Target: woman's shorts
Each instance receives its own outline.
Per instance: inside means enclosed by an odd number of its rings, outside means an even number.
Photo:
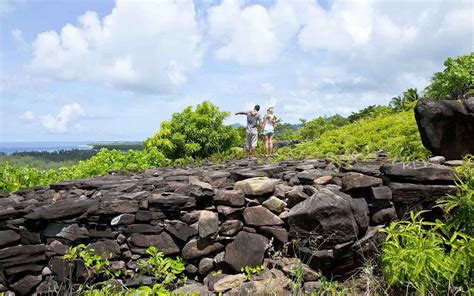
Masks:
[[[273,136],[274,134],[274,130],[272,129],[264,129],[264,135],[267,136]]]

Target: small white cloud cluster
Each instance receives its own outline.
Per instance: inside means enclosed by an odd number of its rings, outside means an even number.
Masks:
[[[73,104],[64,105],[61,109],[57,115],[49,114],[40,118],[40,124],[50,132],[55,133],[63,133],[67,132],[74,121],[84,115],[84,111],[80,105],[76,103],[71,103]],[[28,113],[30,112],[26,112],[25,115]],[[34,118],[32,116],[31,120]]]
[[[36,116],[33,111],[26,111],[19,115],[19,119],[27,122],[39,124],[49,132],[59,134],[68,132],[72,126],[76,127],[81,125],[76,121],[85,116],[85,113],[83,109],[79,104],[74,102],[74,103],[64,105],[56,115],[50,113],[44,116]]]

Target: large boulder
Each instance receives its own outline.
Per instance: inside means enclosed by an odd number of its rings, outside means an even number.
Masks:
[[[474,98],[470,98],[462,101],[452,100],[441,100],[437,101],[426,99],[419,100],[415,108],[415,116],[423,145],[434,154],[445,156],[447,160],[454,159],[461,159],[463,155],[470,154],[474,154],[474,115]]]
[[[332,245],[357,239],[359,227],[353,213],[355,209],[345,194],[324,188],[316,194],[292,208],[289,215],[290,233],[294,236],[304,237],[313,236],[322,236],[326,243]]]

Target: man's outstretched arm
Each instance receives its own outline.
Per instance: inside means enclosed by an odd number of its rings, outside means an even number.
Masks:
[[[236,112],[235,115],[245,115],[248,113],[246,112],[242,111],[240,112]]]

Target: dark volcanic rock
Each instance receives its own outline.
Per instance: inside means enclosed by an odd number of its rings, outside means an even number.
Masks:
[[[392,180],[399,181],[415,183],[424,182],[432,182],[434,181],[439,183],[445,181],[453,184],[455,178],[455,174],[454,170],[450,167],[436,164],[426,163],[397,163],[397,164],[382,166],[380,170]]]
[[[358,226],[359,226],[359,230],[363,231],[368,227],[369,223],[369,210],[368,205],[365,199],[361,198],[352,198],[348,201],[350,201],[352,212]]]
[[[227,245],[225,253],[224,262],[235,271],[240,272],[241,267],[249,266],[254,267],[258,265],[262,264],[268,241],[266,237],[256,234],[249,233],[242,231],[236,236],[234,241]]]
[[[217,205],[224,205],[238,207],[245,205],[245,196],[242,191],[238,190],[217,190],[215,195],[214,198],[214,204]]]
[[[147,248],[150,246],[154,246],[161,252],[165,253],[166,255],[178,253],[180,250],[179,248],[168,233],[162,231],[162,233],[155,235],[132,234],[129,239],[130,243],[135,246],[141,248]]]
[[[147,234],[157,234],[162,232],[163,228],[163,227],[159,225],[139,224],[130,224],[132,225],[127,225],[122,228],[123,233],[128,234],[136,233]]]
[[[185,259],[190,259],[208,255],[208,254],[222,250],[225,246],[220,243],[201,239],[197,240],[198,239],[193,239],[188,242],[182,249],[182,257]]]
[[[281,225],[285,223],[281,219],[266,208],[262,206],[256,206],[254,207],[249,207],[244,210],[244,220],[247,225],[258,226],[262,226],[269,225],[267,226],[277,225]]]
[[[214,237],[217,233],[219,229],[219,221],[217,213],[211,212],[212,211],[203,210],[205,211],[201,211],[200,216],[198,223],[198,232],[200,237],[203,238],[207,238]]]
[[[153,194],[149,199],[149,206],[158,208],[161,211],[176,211],[190,208],[195,207],[196,203],[196,198],[178,194],[165,195],[157,194]]]
[[[308,195],[303,191],[304,187],[302,186],[294,186],[290,191],[286,193],[285,197],[287,198],[288,204],[291,207],[307,199],[308,197]]]
[[[181,221],[177,220],[173,220],[168,222],[165,227],[166,231],[172,234],[173,236],[182,241],[186,241],[191,237],[197,234],[198,234],[198,230],[194,228],[189,226],[185,223]]]
[[[16,282],[10,285],[13,290],[21,295],[26,295],[30,293],[34,287],[40,283],[42,279],[42,275],[36,276],[31,275],[27,275],[22,278]]]
[[[50,243],[50,244],[46,246],[46,250],[50,252],[52,252],[59,255],[64,255],[67,253],[68,249],[68,247],[62,243],[56,240],[55,240]]]
[[[350,202],[345,198],[328,189],[323,188],[319,192],[308,199],[298,204],[290,210],[289,218],[290,230],[293,235],[302,236],[322,235],[327,242],[331,244],[336,244],[356,239],[358,235],[358,226],[353,214]]]
[[[392,191],[393,201],[398,202],[409,203],[413,203],[421,201],[432,201],[447,194],[453,193],[457,188],[453,185],[428,185],[405,183],[391,183],[389,186]]]
[[[376,200],[392,200],[392,193],[390,188],[386,186],[381,186],[377,187],[373,187],[369,188],[369,195],[371,199]]]
[[[415,116],[423,145],[435,155],[440,155],[445,156],[447,160],[458,159],[462,159],[463,155],[470,154],[474,154],[474,98],[470,98],[462,101],[452,100],[436,100],[423,99],[419,100],[415,108]]]
[[[260,232],[266,235],[270,238],[273,237],[278,241],[281,243],[284,243],[288,241],[288,234],[287,230],[281,227],[273,227],[267,226],[263,226],[259,228]]]
[[[251,178],[260,177],[266,177],[268,176],[267,173],[261,171],[257,171],[252,169],[243,169],[239,170],[235,170],[230,172],[230,178],[236,181],[239,181]]]
[[[378,186],[382,184],[382,179],[370,176],[365,175],[360,173],[350,172],[351,173],[346,173],[342,178],[342,190],[345,191],[350,191],[356,189],[371,187]]]
[[[132,224],[135,220],[135,215],[133,214],[121,214],[121,215],[114,217],[111,222],[111,225],[125,225]]]
[[[228,236],[232,236],[242,229],[243,225],[243,223],[239,220],[227,220],[221,224],[219,232],[221,235]]]
[[[235,219],[242,215],[244,209],[243,207],[237,208],[225,206],[217,206],[217,210],[219,214],[223,215],[227,219]]]
[[[0,249],[0,268],[5,267],[16,265],[36,262],[45,260],[45,247],[44,243],[39,245],[27,245],[25,246],[21,245]]]
[[[378,177],[381,175],[380,166],[379,164],[355,164],[349,167],[342,167],[341,170],[343,172],[356,172],[371,176]]]
[[[55,236],[60,237],[73,241],[81,239],[85,239],[89,237],[89,233],[88,229],[84,227],[80,227],[76,224],[72,224],[64,227],[61,230],[57,235]]]
[[[6,275],[8,276],[17,275],[26,272],[33,273],[37,273],[43,269],[45,265],[41,264],[26,264],[22,265],[18,265],[11,267],[7,268],[4,270]]]
[[[376,224],[382,224],[390,222],[398,218],[395,209],[392,204],[392,207],[382,209],[374,213],[371,218],[371,221]]]
[[[105,241],[100,241],[90,244],[90,248],[94,250],[94,253],[108,259],[115,259],[119,257],[121,253],[119,244],[114,240],[103,240]]]
[[[89,211],[90,214],[115,214],[130,213],[134,213],[138,211],[139,205],[138,201],[130,200],[119,200],[109,197],[106,199],[101,200],[99,204],[97,209]]]
[[[63,218],[80,215],[86,212],[90,209],[98,208],[99,200],[95,199],[80,199],[76,200],[66,200],[60,201],[51,205],[46,205],[41,207],[37,209],[33,212],[25,216],[25,218],[30,219],[44,219],[46,220]]]
[[[73,265],[60,257],[54,257],[50,260],[49,265],[49,267],[52,272],[56,275],[57,279],[61,282],[65,282],[72,278],[73,268],[74,270]]]
[[[12,230],[3,230],[5,231],[0,231],[0,247],[6,246],[20,240],[21,236],[19,234]]]

